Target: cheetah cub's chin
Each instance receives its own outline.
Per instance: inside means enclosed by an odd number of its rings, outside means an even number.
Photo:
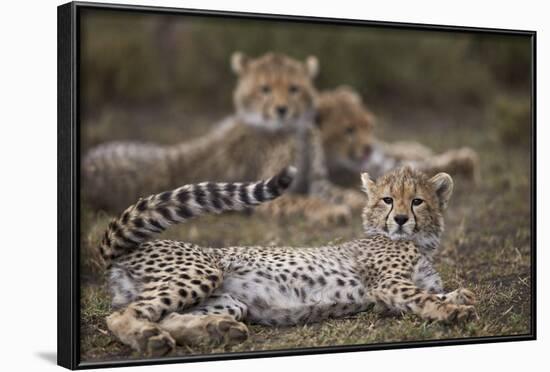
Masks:
[[[423,252],[430,255],[438,248],[441,234],[444,228],[443,213],[451,196],[453,189],[453,180],[447,173],[440,173],[429,179],[425,174],[410,167],[404,167],[387,174],[375,181],[373,181],[366,172],[361,175],[363,191],[367,194],[367,204],[363,212],[363,225],[367,235],[375,235],[380,234],[388,237],[393,240],[405,240],[414,241]]]

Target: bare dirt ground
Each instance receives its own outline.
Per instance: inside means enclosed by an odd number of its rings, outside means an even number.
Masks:
[[[474,291],[478,299],[477,314],[479,318],[464,325],[445,325],[423,321],[413,316],[384,317],[373,312],[365,312],[352,317],[296,327],[274,328],[250,326],[250,339],[240,345],[202,345],[198,347],[178,347],[176,355],[202,354],[342,345],[368,344],[399,341],[426,340],[525,334],[530,332],[531,320],[531,292],[530,169],[528,144],[509,146],[502,143],[498,135],[487,125],[476,127],[475,120],[484,120],[475,113],[468,119],[443,117],[429,118],[408,115],[386,119],[389,125],[380,125],[379,135],[386,140],[417,140],[438,150],[467,145],[477,150],[481,159],[482,181],[477,185],[469,184],[460,179],[455,179],[455,189],[446,218],[447,227],[443,240],[443,250],[435,262],[448,290],[463,286]],[[206,245],[219,246],[230,244],[276,244],[313,246],[323,243],[349,240],[362,236],[360,217],[357,213],[351,226],[336,226],[330,229],[320,229],[298,220],[274,221],[253,215],[209,216],[172,229],[164,234],[163,238],[181,239]],[[104,319],[110,312],[110,305],[103,271],[96,265],[92,251],[111,216],[104,213],[91,211],[82,205],[81,257],[82,276],[81,297],[81,361],[100,361],[139,358],[138,354],[116,340],[108,331]]]

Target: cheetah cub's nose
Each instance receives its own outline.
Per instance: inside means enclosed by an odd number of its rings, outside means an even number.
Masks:
[[[363,156],[368,158],[372,153],[373,151],[373,149],[371,145],[364,145],[363,150]]]
[[[276,109],[277,113],[281,118],[285,116],[287,112],[287,107],[285,106],[277,106]]]
[[[404,225],[408,220],[409,219],[407,215],[395,215],[394,218],[395,222],[400,226]]]

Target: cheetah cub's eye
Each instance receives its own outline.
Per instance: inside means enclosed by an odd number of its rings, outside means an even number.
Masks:
[[[351,126],[348,126],[346,129],[346,133],[349,135],[353,135],[355,131],[355,128]]]
[[[412,204],[413,206],[417,206],[421,205],[424,201],[422,199],[416,198],[412,200]]]
[[[383,203],[385,203],[389,205],[391,205],[393,203],[393,199],[390,197],[385,197],[381,199],[385,202]]]
[[[289,91],[291,94],[295,94],[298,93],[299,89],[297,85],[292,84],[292,85],[289,86]]]
[[[261,88],[262,93],[265,94],[269,94],[271,91],[271,87],[268,85],[262,85]]]

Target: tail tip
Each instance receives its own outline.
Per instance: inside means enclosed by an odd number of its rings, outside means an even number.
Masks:
[[[288,166],[282,170],[276,177],[276,182],[278,186],[284,189],[288,188],[290,186],[294,179],[297,173],[297,168],[293,166]]]

